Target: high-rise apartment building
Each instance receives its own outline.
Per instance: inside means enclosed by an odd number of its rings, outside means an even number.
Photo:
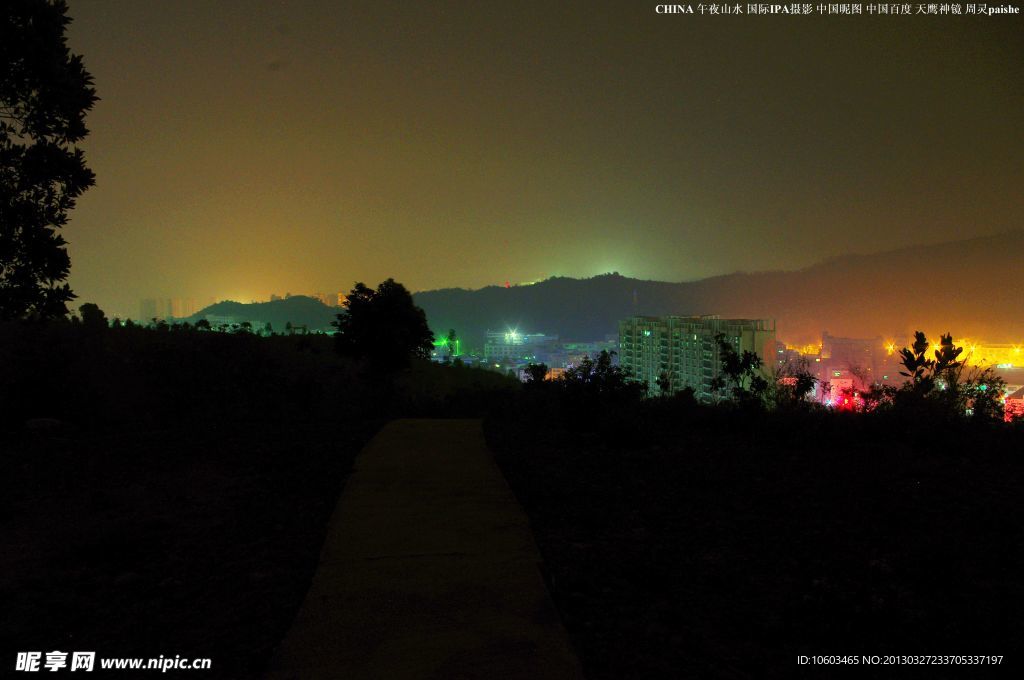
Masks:
[[[148,323],[152,318],[162,319],[164,315],[162,312],[162,308],[158,303],[158,299],[144,299],[140,301],[139,310],[139,315],[138,320],[143,323]]]
[[[769,372],[776,352],[775,325],[773,320],[753,319],[723,319],[717,316],[682,317],[678,316],[654,317],[636,316],[619,322],[619,361],[621,366],[630,370],[634,379],[648,382],[649,395],[659,394],[657,379],[663,374],[668,377],[670,390],[674,392],[690,386],[698,399],[707,401],[713,398],[711,383],[721,372],[718,343],[714,339],[720,332],[737,352],[750,351],[757,353],[766,363],[765,370]]]
[[[143,323],[149,322],[154,318],[161,320],[186,318],[195,314],[197,310],[194,298],[151,298],[141,300],[139,307],[139,321]]]

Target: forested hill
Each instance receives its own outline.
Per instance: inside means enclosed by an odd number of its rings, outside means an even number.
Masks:
[[[289,322],[294,326],[304,326],[311,330],[329,330],[339,310],[325,305],[316,299],[305,296],[297,295],[286,299],[257,303],[242,303],[231,301],[223,301],[207,307],[185,320],[193,323],[197,320],[208,316],[231,317],[240,322],[244,320],[259,324],[271,323],[274,330],[281,333]]]
[[[661,315],[718,314],[727,317],[776,318],[779,338],[791,342],[816,342],[823,330],[839,336],[902,338],[917,328],[934,334],[947,331],[992,342],[1021,342],[1024,338],[1024,230],[995,236],[894,250],[874,254],[837,257],[801,270],[784,272],[737,273],[690,282],[672,283],[631,279],[614,273],[586,279],[553,278],[530,286],[489,287],[478,290],[446,289],[416,293],[414,299],[424,310],[435,334],[454,328],[472,346],[479,346],[487,329],[514,327],[524,332],[542,332],[576,340],[600,339],[617,331],[617,321],[634,314]]]

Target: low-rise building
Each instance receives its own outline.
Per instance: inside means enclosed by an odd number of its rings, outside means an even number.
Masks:
[[[521,362],[525,363],[542,361],[557,340],[557,336],[551,336],[538,333],[532,334],[522,333],[517,330],[507,330],[505,331],[487,331],[484,352],[484,360],[488,362],[507,363],[514,363]]]
[[[1004,419],[1008,422],[1018,419],[1024,418],[1024,386],[1016,391],[1010,394],[1005,398],[1004,409]]]

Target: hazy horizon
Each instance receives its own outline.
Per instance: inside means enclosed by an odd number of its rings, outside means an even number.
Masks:
[[[846,253],[829,256],[803,266],[786,269],[762,270],[736,270],[712,274],[689,279],[658,279],[636,276],[620,271],[607,271],[579,276],[573,276],[561,274],[550,274],[541,279],[530,281],[508,281],[508,285],[515,286],[531,284],[554,278],[565,278],[584,280],[614,274],[633,279],[661,283],[694,283],[711,279],[739,274],[760,274],[793,273],[825,265],[832,261],[848,258],[867,257],[898,252],[910,248],[909,247]],[[201,307],[222,302],[234,302],[248,304],[272,301],[270,296],[277,296],[282,298],[286,295],[294,296],[313,297],[317,292],[331,296],[337,293],[347,293],[356,282],[352,282],[335,288],[324,288],[316,291],[302,290],[268,290],[262,296],[237,298],[209,296],[187,296],[195,301],[197,312]],[[475,291],[490,287],[504,287],[507,282],[490,282],[479,286],[449,285],[432,288],[416,289],[392,275],[384,278],[394,278],[404,285],[414,294],[445,290],[462,290]],[[1024,229],[1014,229],[995,234],[976,236],[969,239],[958,239],[933,243],[929,245],[949,245],[1012,235],[1024,235]],[[150,295],[141,295],[135,302],[136,308],[139,301],[149,298],[163,298],[184,297],[180,295]],[[381,282],[374,280],[361,281],[372,287]],[[134,318],[134,310],[128,310],[127,316]],[[88,300],[79,299],[75,301],[76,306]]]
[[[101,98],[87,120],[91,133],[82,146],[98,184],[83,196],[66,229],[77,300],[129,314],[146,297],[265,299],[272,293],[332,292],[393,277],[413,290],[494,285],[560,276],[583,278],[611,271],[651,280],[686,281],[738,271],[795,270],[835,256],[1006,232],[1019,224],[1024,136],[1024,54],[1020,17],[658,16],[652,3],[520,2],[497,11],[477,3],[297,2],[70,0],[69,47],[82,55]]]

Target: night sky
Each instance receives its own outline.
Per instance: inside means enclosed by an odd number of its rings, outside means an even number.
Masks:
[[[1024,26],[1020,16],[742,16],[656,15],[654,2],[427,2],[70,0],[70,47],[83,55],[102,99],[87,120],[92,132],[83,145],[98,184],[82,198],[65,233],[72,258],[72,288],[114,314],[135,315],[140,297],[266,299],[269,294],[331,292],[393,276],[413,290],[534,280],[551,275],[589,276],[605,272],[676,281],[735,271],[798,268],[830,256],[1001,232],[1021,226],[1024,133]]]

